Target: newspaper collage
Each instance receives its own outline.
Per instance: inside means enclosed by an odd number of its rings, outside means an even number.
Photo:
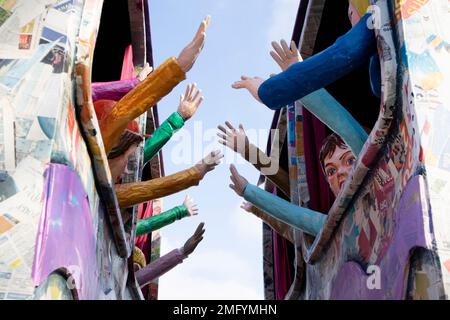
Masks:
[[[0,0],[0,90],[0,299],[29,299],[33,297],[34,284],[31,278],[31,270],[33,263],[36,234],[42,208],[43,178],[46,165],[52,161],[53,150],[57,149],[64,153],[72,152],[71,161],[84,176],[83,183],[87,190],[94,190],[92,172],[87,168],[76,162],[74,155],[77,151],[77,145],[68,146],[58,142],[62,131],[68,133],[67,126],[58,124],[64,110],[67,120],[67,106],[71,107],[72,83],[69,70],[74,54],[73,36],[79,27],[83,0]],[[82,149],[82,156],[87,155],[87,151]],[[71,141],[78,137],[73,133]],[[91,201],[94,206],[99,201]]]

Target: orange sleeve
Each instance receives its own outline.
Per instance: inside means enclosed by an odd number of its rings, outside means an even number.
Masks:
[[[185,79],[186,75],[179,65],[175,58],[170,58],[148,75],[145,80],[141,82],[115,105],[111,113],[100,122],[100,127],[104,143],[106,154],[108,154],[129,122],[142,114],[155,105],[159,100],[170,92],[177,84]]]
[[[164,177],[146,181],[114,185],[120,208],[129,207],[140,203],[170,195],[193,186],[198,185],[201,178],[200,173],[196,167],[192,167],[192,168]]]

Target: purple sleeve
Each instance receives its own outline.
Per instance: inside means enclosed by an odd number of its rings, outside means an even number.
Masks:
[[[151,263],[144,268],[137,271],[135,275],[138,283],[141,287],[145,285],[169,271],[182,262],[187,257],[182,253],[180,249],[175,249]]]
[[[93,101],[102,100],[104,99],[109,100],[113,100],[118,101],[123,97],[130,91],[140,82],[138,78],[133,78],[133,79],[108,82],[102,82],[92,83],[91,88]]]

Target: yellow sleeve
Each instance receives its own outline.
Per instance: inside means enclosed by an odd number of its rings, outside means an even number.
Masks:
[[[251,206],[251,211],[253,214],[261,219],[280,235],[289,241],[293,244],[295,244],[294,233],[294,232],[293,228],[289,225],[274,218],[262,210],[255,206]]]
[[[110,114],[100,122],[100,127],[104,143],[106,154],[108,154],[129,122],[142,114],[155,105],[159,100],[170,92],[177,84],[185,79],[186,75],[179,65],[175,58],[170,58],[148,75],[145,80],[141,82],[132,90],[120,100],[116,104]]]
[[[200,173],[196,167],[195,167],[164,177],[146,181],[114,185],[120,208],[125,208],[154,199],[164,197],[175,193],[193,186],[198,185],[201,178]]]

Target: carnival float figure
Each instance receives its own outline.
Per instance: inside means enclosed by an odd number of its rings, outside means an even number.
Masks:
[[[325,36],[318,29],[317,14],[323,14],[321,28],[329,30],[328,19],[335,14],[331,9],[344,4],[330,1],[310,1],[299,7],[298,23],[303,26],[303,42],[298,46],[309,57],[267,80],[243,76],[233,87],[248,89],[253,97],[275,110],[281,109],[277,126],[287,134],[291,205],[271,193],[286,194],[281,186],[266,179],[266,192],[255,187],[255,196],[252,200],[267,211],[258,210],[262,218],[293,243],[296,256],[291,270],[285,256],[279,255],[281,248],[278,238],[273,237],[273,266],[265,265],[266,298],[311,299],[448,299],[449,257],[446,252],[449,224],[442,211],[446,198],[442,193],[428,189],[426,180],[444,182],[435,173],[448,177],[446,166],[433,160],[446,154],[445,147],[438,152],[429,148],[430,128],[439,136],[449,131],[431,119],[424,111],[438,97],[439,105],[445,105],[446,97],[443,90],[445,75],[449,71],[442,62],[446,51],[433,52],[427,39],[442,32],[439,26],[445,24],[446,1],[428,2],[409,1],[394,4],[390,1],[356,1],[349,1],[349,16],[353,28],[330,45],[311,55],[314,42]],[[379,117],[372,130],[359,149],[351,147],[345,138],[345,131],[332,126],[339,121],[351,128],[348,118],[333,113],[327,104],[313,108],[305,98],[315,95],[320,88],[340,82],[352,89],[352,84],[340,78],[354,70],[360,71],[365,64],[369,68],[371,93],[380,99]],[[316,141],[310,135],[312,125],[315,133],[320,132],[305,111],[309,111],[340,136],[354,154],[340,152],[343,144],[339,143],[334,154],[349,155],[348,164],[341,163],[342,178],[329,182],[336,199],[329,209],[325,208],[318,212],[329,213],[323,217],[316,211],[312,213],[304,209],[309,206],[319,207],[316,194],[318,181],[311,178],[316,166],[323,170],[323,161],[311,162],[315,157],[322,159],[326,152],[319,154]],[[246,194],[245,181],[232,166],[232,187],[241,195]],[[242,130],[229,128],[221,134],[222,142],[234,146],[230,143],[237,136],[246,136]],[[274,200],[288,206],[299,206],[296,214],[287,214],[289,209],[277,216],[276,209],[270,207]],[[274,58],[289,58],[294,48],[282,43]],[[319,113],[325,110],[331,113],[331,122]],[[254,212],[256,208],[246,202],[243,207]],[[430,58],[434,61],[426,72],[424,67]],[[430,99],[422,100],[424,87]],[[370,104],[359,100],[359,109]],[[314,12],[313,17],[303,15],[299,12]],[[428,52],[418,60],[416,52]],[[334,168],[327,175],[341,171]],[[432,208],[420,204],[431,202]],[[353,84],[359,90],[365,85]],[[287,276],[293,269],[295,273],[291,278]],[[265,247],[271,245],[265,237]],[[288,290],[280,290],[286,283]],[[295,40],[301,39],[298,31]],[[360,124],[361,138],[364,132]],[[266,196],[266,201],[257,202]],[[431,14],[434,20],[429,24]]]

